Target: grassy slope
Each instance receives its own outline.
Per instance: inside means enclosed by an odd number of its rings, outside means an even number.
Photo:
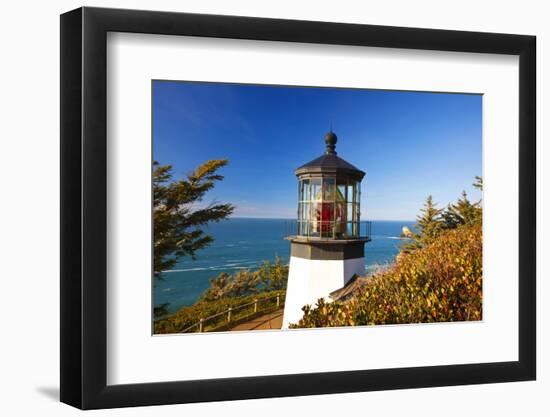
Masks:
[[[155,321],[154,326],[154,334],[177,333],[198,322],[201,318],[205,318],[226,310],[230,307],[234,308],[254,301],[254,299],[260,300],[274,296],[281,293],[281,291],[271,291],[242,297],[224,298],[213,301],[203,301],[187,307],[182,308],[174,314],[168,317]],[[213,320],[204,323],[204,331],[221,330],[227,328],[227,315],[224,314]],[[254,316],[253,305],[233,312],[231,322],[235,323],[244,318],[249,318]],[[258,314],[265,314],[266,311],[271,311],[276,304],[276,299],[258,303]],[[281,298],[282,303],[285,298]],[[195,329],[191,331],[196,331],[199,329]]]

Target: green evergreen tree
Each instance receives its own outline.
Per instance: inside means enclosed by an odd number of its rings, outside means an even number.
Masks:
[[[437,208],[437,203],[433,202],[433,198],[430,194],[426,200],[424,206],[421,210],[421,214],[417,217],[417,221],[415,227],[419,233],[419,239],[422,244],[430,244],[441,232],[443,224],[441,218],[442,209]]]
[[[444,224],[442,220],[441,215],[443,210],[438,208],[431,195],[429,195],[426,199],[424,206],[420,211],[420,215],[417,216],[417,220],[415,225],[416,233],[414,233],[412,237],[413,241],[403,247],[403,252],[409,252],[427,245],[437,238],[443,229]]]
[[[482,217],[482,210],[479,202],[473,203],[468,199],[467,193],[463,190],[461,198],[459,198],[455,204],[450,204],[442,215],[446,230],[447,229],[452,229],[464,225],[472,225],[481,223]]]
[[[479,189],[477,190],[483,191],[483,181],[482,177],[478,176],[475,176],[475,182],[472,184],[474,188]]]
[[[201,227],[211,222],[217,222],[227,218],[234,210],[234,205],[213,203],[201,208],[196,208],[196,204],[202,201],[204,195],[214,187],[216,182],[223,180],[223,176],[218,173],[219,169],[227,165],[227,159],[210,160],[202,164],[184,178],[179,180],[173,180],[173,170],[171,165],[160,166],[158,162],[154,161],[153,178],[153,214],[154,236],[154,276],[160,278],[162,271],[172,268],[182,256],[189,256],[194,259],[196,251],[207,246],[213,242],[213,237],[205,233]]]

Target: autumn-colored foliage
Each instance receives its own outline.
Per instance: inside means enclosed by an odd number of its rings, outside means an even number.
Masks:
[[[315,307],[305,306],[303,319],[291,327],[297,328],[416,323],[482,320],[482,228],[480,223],[471,226],[465,225],[454,229],[443,231],[440,236],[428,245],[408,253],[402,252],[390,269],[373,276],[368,284],[351,300],[344,302],[335,301],[328,303],[321,299]]]

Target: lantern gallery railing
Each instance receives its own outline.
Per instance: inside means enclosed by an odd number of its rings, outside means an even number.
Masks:
[[[309,227],[304,227],[303,222],[293,220],[285,221],[284,232],[284,238],[295,237],[299,237],[314,240],[337,239],[335,240],[356,239],[362,239],[371,240],[372,232],[372,225],[371,221],[362,221],[355,225],[353,227],[357,227],[359,230],[350,231],[350,233],[339,233],[338,234],[333,222],[309,222],[317,224],[313,225],[309,225]],[[325,232],[323,233],[307,233],[311,230],[320,230]],[[349,224],[348,228],[352,227]]]
[[[253,301],[235,307],[231,307],[221,312],[202,318],[192,325],[182,330],[181,333],[204,332],[208,331],[208,326],[213,325],[215,329],[219,331],[221,327],[229,327],[256,316],[257,314],[275,310],[284,307],[285,297],[285,292],[280,293],[269,297],[254,299]],[[249,312],[246,311],[248,308]]]

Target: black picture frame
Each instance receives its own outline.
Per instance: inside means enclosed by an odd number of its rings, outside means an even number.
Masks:
[[[81,409],[89,409],[320,394],[532,380],[536,377],[536,120],[536,38],[531,36],[364,25],[163,12],[92,8],[84,7],[61,15],[61,355],[61,401]],[[518,55],[519,62],[519,361],[505,362],[265,376],[107,386],[106,300],[107,216],[107,180],[106,41],[108,32],[121,32],[329,44]]]

